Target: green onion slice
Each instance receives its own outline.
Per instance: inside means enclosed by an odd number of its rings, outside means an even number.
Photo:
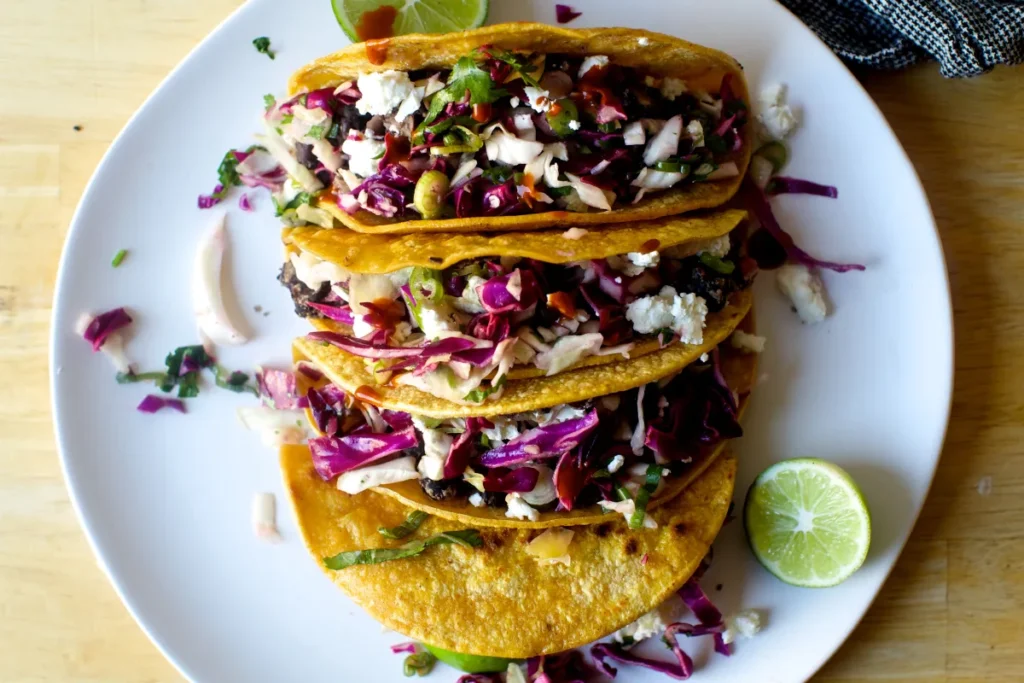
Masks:
[[[719,273],[726,275],[732,274],[735,269],[735,264],[730,260],[724,260],[714,255],[707,252],[702,252],[699,256],[700,262]]]
[[[419,652],[406,657],[403,663],[403,674],[407,677],[411,677],[415,675],[420,677],[428,675],[432,670],[437,659],[431,652]]]
[[[632,529],[638,529],[642,528],[646,514],[646,509],[650,499],[659,485],[662,475],[662,466],[655,464],[650,464],[647,469],[645,482],[638,491],[635,501],[635,510],[629,521],[629,527]]]

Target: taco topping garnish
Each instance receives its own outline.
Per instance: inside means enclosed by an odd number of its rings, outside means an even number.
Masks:
[[[307,92],[282,102],[268,102],[261,142],[293,180],[279,187],[275,200],[278,207],[288,207],[297,197],[321,194],[350,215],[362,210],[384,217],[408,220],[508,215],[557,210],[577,212],[609,211],[672,187],[735,177],[748,109],[725,75],[716,94],[689,87],[682,79],[657,76],[615,63],[604,55],[581,56],[519,52],[483,46],[457,60],[451,69],[367,72],[337,86]]]
[[[308,440],[315,469],[324,480],[336,480],[337,488],[351,495],[378,486],[417,479],[426,496],[435,500],[465,499],[468,505],[504,508],[507,518],[536,521],[541,511],[571,510],[600,503],[604,508],[624,514],[631,528],[652,527],[654,521],[644,515],[649,500],[657,495],[668,478],[683,475],[702,452],[743,432],[737,421],[737,399],[717,368],[717,354],[707,362],[693,364],[678,374],[637,389],[571,405],[492,418],[429,418],[374,407],[348,395],[330,383],[309,388],[306,395],[312,420],[322,435]],[[381,530],[396,536],[399,529]],[[414,528],[417,519],[405,523]]]
[[[470,548],[480,547],[483,543],[477,530],[473,529],[460,530],[444,532],[424,539],[414,540],[395,548],[379,548],[349,551],[342,552],[332,556],[323,558],[323,562],[326,567],[333,570],[339,570],[358,565],[377,564],[383,562],[417,556],[431,546],[446,544],[455,544]]]
[[[499,397],[504,380],[520,378],[525,370],[550,377],[591,356],[629,357],[639,342],[656,339],[663,345],[676,341],[686,344],[702,344],[706,315],[723,310],[731,294],[750,285],[756,270],[754,262],[742,256],[743,241],[727,234],[719,238],[686,243],[661,250],[653,243],[649,252],[632,252],[600,259],[558,264],[514,257],[485,257],[464,260],[442,270],[416,267],[379,275],[354,273],[302,250],[292,250],[279,278],[290,289],[299,315],[342,323],[345,327],[311,333],[309,338],[329,343],[365,360],[378,383],[404,384],[465,405]]]

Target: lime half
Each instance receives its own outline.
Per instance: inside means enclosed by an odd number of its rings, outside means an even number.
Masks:
[[[413,33],[444,33],[480,27],[486,20],[489,8],[489,0],[332,0],[332,6],[339,25],[350,39],[356,42],[364,40]]]
[[[480,673],[502,672],[506,670],[508,665],[511,660],[503,658],[473,655],[457,653],[424,643],[423,646],[440,661],[454,668],[471,674]]]
[[[800,587],[825,587],[835,585],[850,577],[864,562],[870,545],[870,515],[862,494],[851,477],[837,465],[818,459],[804,458],[785,461],[771,466],[759,475],[748,491],[744,512],[744,523],[751,549],[762,565],[783,581]]]

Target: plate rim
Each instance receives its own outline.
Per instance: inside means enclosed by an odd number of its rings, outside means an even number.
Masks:
[[[57,453],[64,485],[76,517],[94,557],[122,604],[148,639],[179,674],[190,681],[199,681],[152,631],[132,600],[128,599],[121,583],[108,566],[98,546],[92,523],[84,513],[69,471],[69,453],[58,417],[61,413],[60,404],[70,399],[61,399],[58,390],[58,354],[63,328],[58,325],[62,294],[76,236],[81,230],[81,216],[88,199],[96,190],[100,177],[122,145],[127,133],[150,102],[184,67],[201,50],[234,21],[262,3],[248,0],[234,9],[189,50],[152,90],[129,117],[102,156],[82,191],[68,225],[60,255],[51,304],[50,329],[48,337],[48,364],[50,404]],[[783,11],[849,75],[852,82],[891,135],[900,157],[909,171],[915,189],[923,201],[942,274],[942,327],[946,329],[943,340],[947,345],[942,351],[946,357],[941,382],[946,395],[938,446],[920,503],[902,538],[895,539],[896,552],[882,579],[856,615],[855,619],[836,645],[816,661],[804,681],[809,680],[844,646],[877,599],[900,559],[927,503],[932,490],[948,437],[954,395],[956,336],[950,277],[942,240],[929,197],[918,172],[893,128],[871,95],[843,61],[831,51],[821,38],[784,5],[768,1]]]

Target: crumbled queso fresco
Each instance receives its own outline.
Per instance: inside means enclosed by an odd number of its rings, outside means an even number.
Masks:
[[[674,288],[666,286],[657,295],[641,297],[628,304],[626,310],[626,317],[633,325],[636,330],[642,333],[651,334],[663,329],[670,329],[677,334],[683,343],[700,345],[703,341],[703,329],[708,311],[706,303],[702,298],[690,293],[680,295]]]

